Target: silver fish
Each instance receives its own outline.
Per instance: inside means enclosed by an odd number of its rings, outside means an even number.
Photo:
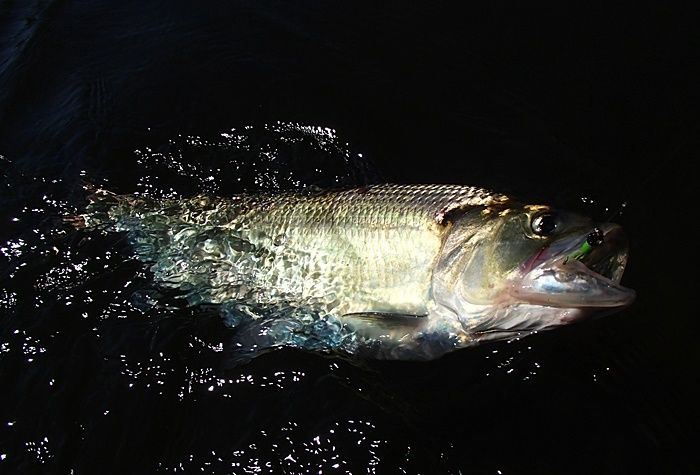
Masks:
[[[627,260],[627,244],[620,227],[611,223],[596,224],[587,218],[543,205],[522,204],[506,196],[479,188],[457,185],[376,185],[363,188],[306,193],[246,194],[224,197],[197,196],[184,199],[156,199],[135,195],[116,195],[101,189],[93,194],[83,217],[86,227],[105,226],[110,230],[128,233],[138,257],[148,263],[157,283],[185,291],[191,304],[237,304],[254,321],[262,308],[306,309],[302,324],[286,325],[270,343],[304,345],[309,339],[290,338],[290,333],[309,335],[317,331],[315,341],[327,340],[319,346],[359,353],[370,347],[376,356],[385,358],[430,359],[480,341],[514,337],[580,320],[585,316],[623,307],[633,302],[635,292],[619,285]]]

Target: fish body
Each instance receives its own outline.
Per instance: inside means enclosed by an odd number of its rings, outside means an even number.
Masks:
[[[127,232],[139,258],[148,263],[158,283],[185,291],[191,303],[236,304],[262,308],[283,307],[306,310],[315,316],[312,322],[331,321],[353,337],[353,349],[360,345],[378,348],[380,356],[391,358],[430,358],[481,340],[512,336],[574,321],[598,307],[611,308],[628,305],[634,293],[618,285],[628,254],[618,226],[612,225],[595,226],[590,220],[539,205],[524,205],[504,195],[473,187],[458,185],[376,185],[362,188],[305,193],[245,194],[228,197],[197,196],[184,199],[155,199],[134,195],[116,195],[102,190],[94,194],[83,217],[87,226],[107,225],[111,230]],[[582,256],[573,252],[584,244],[594,229],[611,238]],[[605,276],[586,265],[586,259],[605,268]],[[546,233],[533,231],[533,221],[546,224]]]

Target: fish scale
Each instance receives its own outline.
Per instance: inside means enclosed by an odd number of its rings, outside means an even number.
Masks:
[[[346,313],[367,312],[382,312],[416,314],[427,314],[430,297],[431,273],[442,243],[444,228],[438,219],[441,212],[506,201],[504,195],[494,195],[482,189],[464,186],[404,185],[383,185],[354,190],[326,192],[308,196],[291,194],[277,197],[271,207],[263,212],[246,214],[246,221],[257,233],[245,237],[258,245],[268,249],[271,236],[286,235],[286,245],[292,253],[311,256],[301,268],[290,269],[282,275],[271,271],[260,282],[261,286],[274,285],[276,280],[282,278],[287,281],[304,281],[312,271],[317,276],[313,284],[301,291],[301,302],[311,299],[323,302],[325,294],[341,297],[342,304],[333,310]]]

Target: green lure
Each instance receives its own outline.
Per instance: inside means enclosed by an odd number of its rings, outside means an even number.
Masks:
[[[579,249],[573,252],[567,256],[565,262],[571,259],[581,260],[592,251],[594,247],[601,245],[604,241],[604,236],[601,230],[596,227],[588,236]]]
[[[567,256],[567,260],[572,259],[581,260],[592,251],[593,247],[588,241],[584,241],[584,242],[579,249],[573,252]]]

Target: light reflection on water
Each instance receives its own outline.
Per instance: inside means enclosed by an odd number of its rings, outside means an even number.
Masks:
[[[256,441],[245,448],[224,453],[213,450],[208,454],[189,454],[171,465],[159,464],[158,469],[169,472],[183,472],[187,473],[197,471],[221,473],[232,470],[243,470],[243,473],[306,473],[310,474],[327,473],[357,473],[355,467],[364,467],[362,473],[375,474],[381,472],[382,452],[392,443],[377,435],[377,426],[370,421],[356,420],[335,421],[328,429],[311,436],[304,434],[297,422],[290,421],[278,428],[278,433],[271,434],[264,430],[259,431]],[[349,446],[353,447],[352,459],[344,448]],[[410,459],[410,445],[405,452],[407,460]],[[404,467],[397,467],[400,472],[407,473]]]
[[[81,206],[80,200],[68,198],[64,180],[20,175],[5,178],[9,194],[27,201],[8,216],[14,227],[0,247],[5,273],[0,291],[0,306],[4,311],[0,335],[0,362],[8,363],[16,372],[28,375],[15,391],[65,393],[75,382],[70,375],[75,356],[65,352],[76,340],[96,351],[102,361],[98,367],[105,384],[136,394],[148,393],[184,404],[202,398],[237,399],[250,392],[256,399],[266,392],[281,398],[296,385],[309,385],[309,369],[288,367],[261,368],[227,363],[232,350],[231,331],[208,311],[186,309],[179,295],[154,287],[122,237],[108,237],[98,230],[77,234],[62,218],[76,214]],[[177,196],[195,192],[228,193],[254,188],[277,189],[360,184],[377,178],[331,128],[279,123],[259,128],[247,126],[221,134],[215,141],[196,137],[178,137],[167,144],[135,151],[136,162],[141,171],[136,186],[139,193],[158,197]],[[387,441],[375,434],[376,426],[370,421],[344,419],[332,422],[312,436],[296,422],[289,422],[274,433],[260,429],[256,442],[228,452],[194,453],[176,462],[159,462],[158,469],[171,472],[197,470],[230,472],[239,469],[249,473],[266,473],[272,466],[296,473],[345,472],[360,464],[374,474]],[[24,442],[10,450],[0,446],[0,460],[34,460],[43,466],[54,461],[64,442],[41,429],[52,426],[30,420],[20,409],[21,418],[3,423]],[[79,425],[82,441],[97,417],[115,418],[114,401],[93,401],[85,400],[92,414]],[[290,148],[307,158],[309,149],[316,153],[310,176]],[[361,392],[363,388],[348,375],[339,375],[337,380]],[[110,182],[81,169],[79,176],[87,180]],[[330,376],[339,370],[339,363],[331,361],[324,369]],[[23,188],[41,193],[38,206],[36,196],[24,194]],[[353,446],[352,454],[342,447]]]
[[[0,244],[3,280],[0,289],[0,363],[18,383],[7,395],[1,424],[19,443],[0,447],[0,464],[18,460],[43,466],[55,463],[67,446],[66,436],[84,441],[131,427],[130,435],[152,431],[184,451],[176,454],[165,451],[151,455],[152,468],[167,472],[256,473],[359,473],[384,473],[382,462],[398,473],[429,473],[425,467],[438,467],[440,473],[458,473],[451,461],[451,434],[428,435],[416,429],[408,415],[415,411],[414,392],[433,390],[442,417],[453,411],[465,419],[472,408],[459,406],[473,394],[449,394],[469,381],[468,391],[491,384],[530,393],[553,366],[535,345],[516,341],[474,351],[475,359],[456,359],[460,371],[438,376],[444,388],[430,389],[433,366],[387,367],[375,368],[322,353],[305,355],[278,349],[256,361],[235,357],[241,339],[222,323],[219,313],[203,306],[189,308],[178,293],[156,287],[122,236],[110,236],[98,230],[78,233],[61,218],[78,212],[84,202],[80,183],[49,177],[13,176],[7,179],[4,193],[14,196],[7,210],[6,237]],[[214,138],[182,137],[135,151],[136,181],[82,170],[79,175],[88,181],[156,197],[186,196],[197,192],[228,194],[250,190],[362,184],[375,181],[378,175],[332,129],[283,123],[260,127],[242,126]],[[212,405],[230,420],[200,427],[188,418],[178,428],[219,431],[209,447],[185,441],[187,433],[169,438],[170,429],[152,428],[149,418],[164,404],[176,415],[199,407]],[[600,360],[585,369],[588,381],[602,388],[611,381],[610,361]],[[47,408],[30,408],[22,404],[24,397],[41,402],[57,414],[43,415]],[[287,403],[307,417],[283,410]],[[406,432],[401,440],[391,440],[396,431]],[[57,421],[66,410],[71,422]],[[316,405],[301,410],[301,402]],[[222,432],[229,423],[232,433]]]
[[[355,186],[378,180],[378,174],[359,153],[351,151],[349,144],[341,141],[335,130],[327,127],[312,126],[295,123],[279,122],[258,127],[246,126],[236,128],[212,138],[181,136],[171,140],[166,144],[136,150],[137,165],[142,171],[136,184],[137,190],[145,195],[163,198],[180,197],[194,189],[200,193],[229,195],[240,191],[301,189],[311,186],[329,187],[336,186]],[[179,185],[180,189],[174,188],[172,184]]]

